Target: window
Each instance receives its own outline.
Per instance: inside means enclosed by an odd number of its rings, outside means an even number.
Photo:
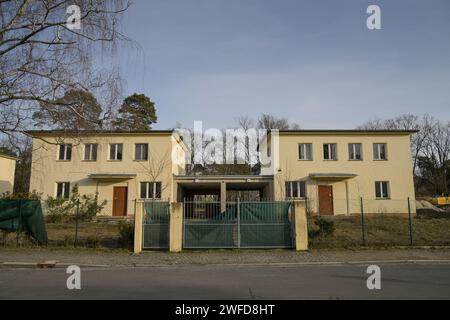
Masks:
[[[298,145],[298,159],[301,160],[312,160],[312,144],[310,143],[301,143],[299,144]]]
[[[306,197],[306,182],[304,181],[286,181],[285,186],[286,198],[302,198]]]
[[[349,160],[362,160],[362,147],[361,143],[350,143],[348,144]]]
[[[330,143],[332,144],[324,144],[323,147],[323,154],[324,160],[337,160],[337,145],[334,143]]]
[[[96,144],[85,144],[85,151],[84,160],[91,161],[96,161],[97,159],[97,153],[98,145]]]
[[[374,143],[373,146],[374,160],[387,160],[387,145],[384,143]]]
[[[123,145],[121,144],[110,144],[110,160],[114,160],[118,161],[122,160],[122,153]]]
[[[135,160],[148,160],[148,144],[136,144],[135,147]]]
[[[72,144],[62,144],[60,145],[59,146],[59,155],[58,159],[61,160],[67,161],[71,160],[72,148]]]
[[[56,197],[58,198],[67,199],[69,198],[70,190],[70,183],[68,182],[58,182],[57,184],[57,188]]]
[[[161,182],[141,182],[141,190],[140,194],[142,199],[161,199]]]
[[[385,181],[376,181],[375,184],[375,188],[376,198],[379,199],[386,199],[390,198],[389,191],[389,182]]]

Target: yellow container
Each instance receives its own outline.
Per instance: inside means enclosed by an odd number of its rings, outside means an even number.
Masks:
[[[438,205],[446,205],[450,204],[450,197],[438,197],[437,199]]]

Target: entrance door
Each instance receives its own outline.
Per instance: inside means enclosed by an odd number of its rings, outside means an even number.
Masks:
[[[324,185],[320,185],[318,186],[319,196],[319,214],[324,215],[333,215],[333,191],[332,186]]]
[[[127,187],[114,187],[113,190],[113,216],[126,216],[127,212]]]

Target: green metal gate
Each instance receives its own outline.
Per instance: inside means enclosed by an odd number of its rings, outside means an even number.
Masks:
[[[143,229],[143,249],[167,249],[169,246],[168,240],[169,228],[169,203],[165,201],[151,201],[147,202],[144,202],[143,206],[144,210]]]
[[[227,202],[225,210],[222,210],[220,201],[201,202],[197,201],[184,201],[183,248],[289,248],[293,247],[290,216],[291,203],[280,201],[248,202]]]

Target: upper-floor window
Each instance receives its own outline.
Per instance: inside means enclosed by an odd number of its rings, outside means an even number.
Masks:
[[[148,144],[136,144],[135,147],[135,160],[148,160]]]
[[[362,144],[360,143],[350,143],[348,144],[349,160],[362,160]]]
[[[58,182],[57,185],[56,196],[57,198],[68,199],[70,194],[70,182]]]
[[[72,150],[72,144],[60,144],[59,147],[59,155],[58,160],[67,160],[65,161],[71,160]]]
[[[140,193],[141,199],[161,199],[161,182],[157,181],[155,182],[141,182],[140,184],[141,190],[140,188]]]
[[[306,182],[304,181],[287,181],[286,180],[285,185],[286,198],[302,198],[306,197]]]
[[[97,160],[97,156],[98,144],[85,144],[85,149],[84,160],[91,161],[95,161]]]
[[[389,199],[390,197],[389,182],[387,181],[376,181],[375,184],[375,190],[376,198],[379,199]]]
[[[337,145],[334,143],[326,143],[328,144],[323,144],[323,156],[324,160],[337,160]]]
[[[387,160],[387,147],[386,143],[375,143],[374,142],[373,147],[374,160]]]
[[[110,144],[110,156],[109,160],[122,160],[123,156],[123,145],[121,144]]]
[[[298,145],[298,159],[301,160],[312,160],[312,144],[310,143],[301,143],[299,144]]]

